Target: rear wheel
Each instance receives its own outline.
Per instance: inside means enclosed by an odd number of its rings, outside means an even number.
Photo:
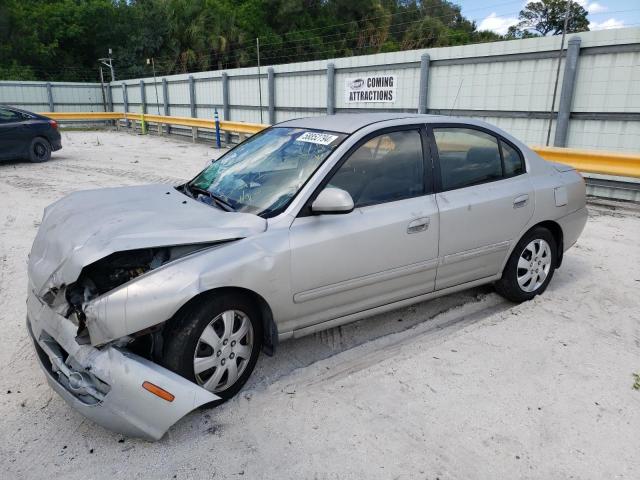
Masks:
[[[237,294],[222,295],[212,294],[201,297],[174,318],[166,331],[162,362],[166,367],[221,397],[222,401],[226,401],[237,393],[247,381],[255,366],[262,343],[262,324],[258,310],[248,298]]]
[[[514,302],[522,302],[531,299],[535,296],[544,292],[554,274],[557,256],[557,243],[550,231],[542,227],[535,227],[524,235],[513,251],[505,267],[502,277],[496,284],[496,289],[501,295]]]
[[[45,162],[49,160],[51,156],[51,146],[49,142],[45,138],[39,137],[35,137],[31,142],[29,149],[29,161],[36,163]]]

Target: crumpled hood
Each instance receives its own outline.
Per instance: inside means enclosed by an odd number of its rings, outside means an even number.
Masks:
[[[76,192],[65,197],[46,208],[29,257],[29,279],[39,294],[44,287],[67,285],[77,279],[83,267],[115,252],[143,248],[211,242],[242,238],[265,231],[267,227],[267,220],[252,214],[227,212],[191,199],[167,185],[147,185],[142,186],[100,189]]]

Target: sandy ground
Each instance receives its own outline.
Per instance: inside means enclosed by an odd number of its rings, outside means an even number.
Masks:
[[[209,146],[115,132],[64,132],[64,149],[47,164],[0,163],[0,390],[0,475],[6,479],[183,478],[453,479],[574,478],[587,479],[640,478],[640,391],[632,389],[634,372],[640,372],[640,216],[636,210],[622,212],[593,207],[585,232],[544,295],[519,306],[507,303],[488,288],[471,290],[281,345],[274,358],[262,356],[250,382],[237,398],[216,409],[196,411],[177,423],[159,443],[125,439],[84,420],[48,388],[24,327],[25,308],[26,258],[45,205],[77,189],[155,182],[172,182],[191,176],[219,152]]]

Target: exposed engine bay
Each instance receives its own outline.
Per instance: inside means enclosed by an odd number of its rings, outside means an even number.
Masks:
[[[83,305],[92,300],[148,272],[180,258],[211,246],[212,244],[205,243],[176,246],[148,248],[117,252],[112,254],[84,267],[78,279],[64,290],[68,307],[66,312],[60,312],[75,323],[78,327],[77,341],[82,344],[89,343],[89,339]],[[58,292],[49,291],[54,295]]]

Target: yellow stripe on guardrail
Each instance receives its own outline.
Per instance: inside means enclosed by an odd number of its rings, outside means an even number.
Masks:
[[[569,148],[547,147],[532,147],[533,150],[546,160],[557,162],[569,165],[582,172],[618,176],[622,176],[640,178],[640,155],[636,154],[629,154],[599,151],[583,150]]]
[[[215,121],[212,119],[206,119],[187,117],[168,116],[144,114],[144,118],[146,122],[185,126],[211,129],[215,129]],[[268,125],[240,122],[226,121],[220,121],[220,129],[233,132],[250,134],[254,134],[268,127]],[[142,114],[135,114],[127,113],[126,118],[130,120],[140,120]]]
[[[640,178],[640,154],[626,154],[609,152],[550,147],[532,147],[532,149],[546,160],[567,164],[582,172],[608,175]],[[112,112],[50,112],[40,114],[58,120],[119,120],[142,121],[142,114],[136,113]],[[212,119],[144,114],[144,121],[148,123],[165,124],[210,129],[215,129],[215,121]],[[254,134],[268,127],[268,125],[251,123],[228,121],[220,121],[220,129],[225,131],[243,134]]]
[[[56,120],[72,120],[76,121],[89,120],[119,120],[142,121],[142,114],[136,113],[110,112],[45,112],[40,114]],[[215,129],[215,121],[212,119],[204,119],[198,118],[144,114],[144,121],[147,123],[156,123],[181,126]],[[226,131],[247,134],[254,134],[268,127],[268,125],[240,122],[228,121],[220,121],[220,129]]]
[[[117,112],[43,112],[38,115],[43,115],[56,120],[117,120],[123,118],[123,113]]]

